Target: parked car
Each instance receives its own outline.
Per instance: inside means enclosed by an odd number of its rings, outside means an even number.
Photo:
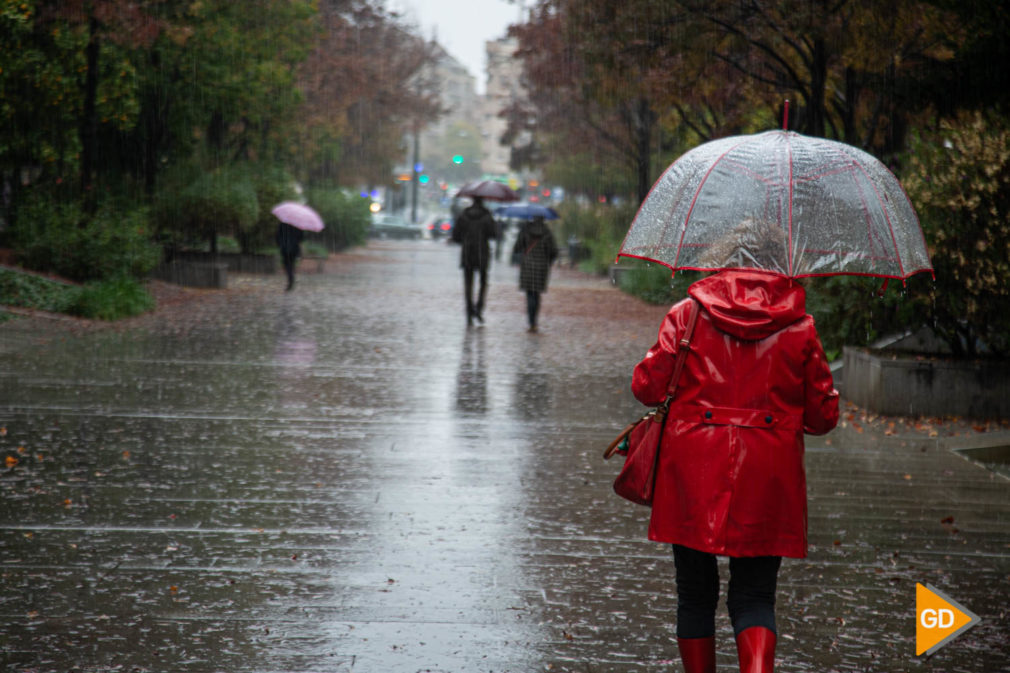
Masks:
[[[428,218],[423,224],[422,229],[431,239],[439,239],[450,235],[453,225],[452,219],[447,215],[435,215]]]
[[[379,212],[372,215],[369,231],[369,236],[377,238],[398,238],[419,239],[422,235],[422,229],[418,226],[408,222],[400,216],[392,214]]]

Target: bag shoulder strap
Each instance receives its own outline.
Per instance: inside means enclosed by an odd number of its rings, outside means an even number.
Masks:
[[[691,300],[692,304],[686,328],[678,344],[678,350],[674,369],[669,386],[664,407],[668,406],[670,401],[675,395],[686,358],[688,352],[691,348],[691,342],[700,310],[700,304],[697,300],[692,298]]]
[[[656,409],[651,411],[641,418],[629,424],[622,431],[606,448],[603,455],[604,459],[609,459],[617,450],[622,441],[633,431],[637,424],[652,416],[665,423],[669,405],[675,394],[687,354],[691,346],[691,341],[697,321],[700,308],[699,302],[692,298],[692,305],[685,331],[678,345],[678,352],[676,358],[674,371],[668,389],[666,399]]]

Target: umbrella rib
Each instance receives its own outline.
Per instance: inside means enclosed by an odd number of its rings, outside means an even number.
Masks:
[[[873,190],[884,216],[891,238],[894,252],[902,279],[906,278],[904,267],[897,241],[895,236],[894,229],[890,216],[877,188],[875,183],[864,169],[862,165],[841,146],[835,149],[849,158],[870,184]],[[885,165],[884,169],[887,170]]]
[[[675,270],[679,261],[680,254],[683,246],[683,241],[686,235],[687,227],[694,209],[707,180],[718,164],[731,152],[753,139],[744,137],[741,141],[729,148],[713,161],[711,165],[702,178],[695,193],[690,206],[685,216],[681,229],[680,238],[677,244],[676,253],[673,266],[671,268]],[[665,240],[670,223],[671,218],[667,217],[668,224],[659,240]]]
[[[788,193],[788,199],[787,203],[788,209],[788,275],[791,277],[794,271],[793,266],[794,262],[793,257],[793,214],[792,210],[793,204],[793,158],[791,150],[790,137],[787,131],[785,135],[786,149],[789,162]]]

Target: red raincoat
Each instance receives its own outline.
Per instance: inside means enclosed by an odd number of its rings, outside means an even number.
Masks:
[[[805,314],[805,291],[795,280],[762,272],[724,271],[692,284],[688,293],[702,304],[697,325],[665,428],[648,538],[716,554],[738,557],[771,555],[802,558],[807,555],[807,507],[804,462],[804,433],[825,434],[838,423],[838,397],[812,317]],[[678,344],[689,317],[690,299],[672,306],[660,329],[658,341],[633,371],[632,391],[639,401],[652,407],[664,401],[674,366]]]

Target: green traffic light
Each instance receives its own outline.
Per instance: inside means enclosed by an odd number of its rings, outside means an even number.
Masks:
[[[461,165],[463,163],[464,159],[462,155],[457,154],[452,157],[452,162],[457,165]]]

